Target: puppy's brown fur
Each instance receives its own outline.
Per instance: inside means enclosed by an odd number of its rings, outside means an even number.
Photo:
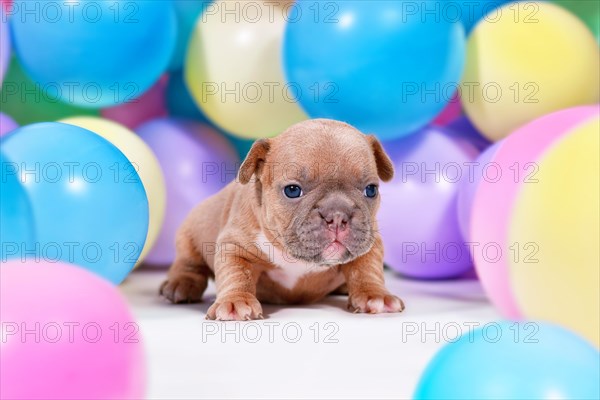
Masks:
[[[275,138],[257,140],[240,168],[238,179],[194,209],[180,228],[176,242],[177,256],[160,291],[163,296],[175,303],[200,301],[210,277],[215,277],[218,298],[208,311],[207,319],[238,320],[262,318],[261,302],[285,304],[314,302],[333,292],[347,291],[349,297],[348,308],[355,312],[401,312],[404,306],[401,300],[385,290],[383,273],[383,248],[375,218],[379,203],[379,194],[372,198],[366,196],[365,187],[392,179],[393,173],[392,163],[375,137],[365,135],[349,125],[336,121],[320,119],[297,123]],[[289,199],[283,189],[289,185],[302,187],[302,196]]]

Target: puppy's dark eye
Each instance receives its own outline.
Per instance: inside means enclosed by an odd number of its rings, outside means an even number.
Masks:
[[[371,185],[366,186],[365,190],[364,191],[364,195],[369,198],[373,198],[377,196],[378,192],[378,189],[376,185],[371,184]]]
[[[284,191],[285,196],[289,198],[297,198],[303,195],[302,188],[296,185],[287,185],[289,186],[285,186]]]

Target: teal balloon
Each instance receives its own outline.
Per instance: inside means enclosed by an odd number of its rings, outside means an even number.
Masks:
[[[542,400],[561,399],[598,399],[600,395],[600,353],[591,344],[570,331],[552,324],[540,322],[514,322],[505,321],[491,324],[464,334],[456,341],[445,345],[430,362],[422,376],[414,395],[414,399],[476,399],[480,400],[493,399],[538,399]]]
[[[231,134],[226,134],[226,136],[234,146],[239,155],[241,160],[245,159],[253,144],[254,140],[243,139]]]
[[[38,123],[19,128],[1,139],[2,150],[17,169],[11,176],[19,179],[29,198],[32,210],[36,236],[35,255],[28,251],[18,255],[27,260],[61,261],[76,264],[98,274],[115,284],[122,282],[134,266],[144,245],[148,227],[148,202],[145,190],[133,164],[112,144],[98,135],[80,127],[59,123]]]
[[[15,163],[8,159],[4,154],[0,153],[0,166],[1,170],[0,193],[0,262],[6,262],[7,260],[20,257],[22,248],[34,248],[35,244],[35,236],[32,209],[27,195],[24,189],[15,173],[18,168]]]
[[[209,124],[210,123],[193,100],[185,83],[183,76],[183,72],[181,71],[173,72],[169,77],[169,79],[165,94],[166,100],[166,106],[170,116],[181,118],[190,119],[200,122]]]
[[[581,19],[585,23],[595,36],[596,40],[600,43],[600,2],[597,0],[553,0],[552,2],[563,7],[571,12]]]
[[[169,71],[177,71],[183,67],[189,41],[198,19],[202,13],[213,0],[173,0],[172,2],[177,18],[177,36],[176,43],[172,58],[169,67]]]
[[[289,91],[310,117],[336,119],[350,123],[366,133],[375,133],[380,139],[387,140],[411,134],[427,125],[445,108],[459,85],[465,62],[465,30],[459,19],[451,20],[440,16],[438,12],[426,13],[423,8],[443,7],[444,1],[330,1],[326,2],[298,1],[289,16],[284,38],[283,61]]]

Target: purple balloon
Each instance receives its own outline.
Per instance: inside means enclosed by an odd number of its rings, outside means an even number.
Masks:
[[[0,6],[0,49],[2,49],[0,52],[0,83],[2,82],[4,75],[9,64],[11,52],[9,32],[8,23],[6,16]]]
[[[445,126],[451,134],[456,136],[467,140],[475,146],[478,150],[482,151],[489,147],[491,143],[488,139],[481,135],[478,131],[466,116],[460,116]]]
[[[19,127],[19,125],[9,116],[5,114],[0,112],[0,137],[1,137],[6,134]]]
[[[462,236],[465,242],[470,242],[470,225],[472,208],[478,186],[484,177],[491,180],[496,179],[496,175],[500,171],[491,163],[502,142],[496,142],[485,150],[475,161],[471,170],[464,174],[459,185],[457,203],[457,207],[459,226]]]
[[[392,269],[408,277],[424,279],[438,279],[456,277],[472,268],[469,252],[463,241],[459,230],[456,206],[458,187],[468,163],[475,159],[479,152],[475,147],[466,141],[455,137],[443,128],[429,127],[409,137],[383,144],[395,166],[395,177],[391,182],[382,184],[380,188],[381,198],[381,206],[378,216],[378,223],[385,247],[385,262]]]
[[[175,257],[175,239],[177,230],[187,215],[197,204],[220,190],[236,177],[239,160],[236,150],[226,139],[211,127],[191,121],[166,118],[160,118],[146,123],[135,129],[141,138],[152,148],[162,168],[166,183],[167,199],[164,223],[154,246],[145,259],[146,264],[165,265],[172,263]]]

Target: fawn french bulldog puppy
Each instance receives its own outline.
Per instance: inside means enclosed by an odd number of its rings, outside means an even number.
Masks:
[[[393,176],[393,165],[376,138],[365,135],[349,125],[334,120],[316,119],[295,124],[275,138],[257,140],[240,168],[238,179],[193,209],[179,230],[176,241],[177,257],[160,289],[161,294],[173,303],[199,302],[210,278],[215,278],[217,297],[207,313],[206,319],[229,320],[243,320],[263,318],[261,303],[292,304],[315,302],[332,292],[348,293],[348,310],[367,313],[399,312],[405,309],[402,301],[387,291],[384,285],[383,266],[383,248],[376,221],[376,214],[380,201],[378,191],[378,181],[389,181]]]

